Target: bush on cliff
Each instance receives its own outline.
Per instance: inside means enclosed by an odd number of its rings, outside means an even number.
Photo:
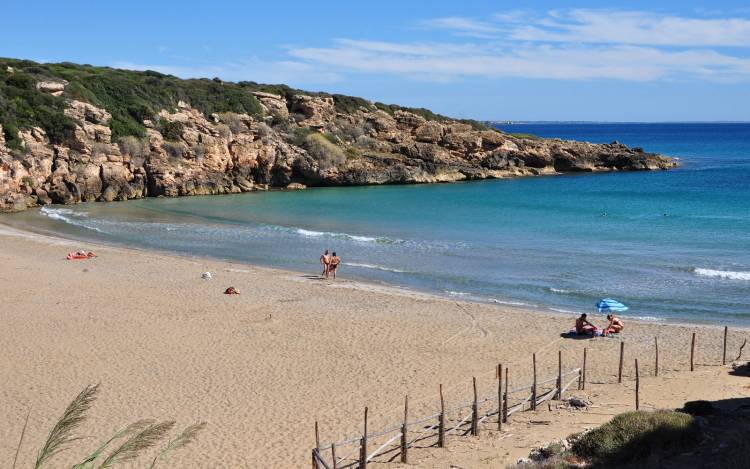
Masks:
[[[693,417],[685,413],[670,411],[637,411],[620,414],[607,423],[581,436],[572,444],[572,452],[584,459],[596,463],[614,465],[659,458],[659,454],[681,451],[694,445],[700,440],[700,432]]]
[[[0,123],[3,127],[4,135],[8,145],[12,148],[21,149],[21,140],[18,135],[19,130],[37,126],[44,129],[52,143],[60,144],[68,141],[72,135],[75,127],[75,122],[64,114],[65,102],[63,98],[39,92],[36,88],[36,80],[33,75],[21,72],[8,73],[4,65],[0,69]]]
[[[330,142],[326,137],[319,133],[313,133],[307,136],[302,146],[306,149],[309,155],[318,162],[321,169],[327,169],[344,165],[346,161],[346,156],[341,148]]]

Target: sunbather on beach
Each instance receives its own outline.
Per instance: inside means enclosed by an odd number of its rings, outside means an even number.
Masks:
[[[610,313],[607,317],[609,323],[607,327],[604,331],[604,335],[607,335],[611,333],[617,333],[621,332],[624,328],[624,324],[620,319]]]
[[[575,325],[576,333],[580,335],[587,334],[593,336],[595,332],[596,328],[594,325],[587,321],[587,316],[584,312],[576,321]]]
[[[333,252],[330,260],[329,269],[329,273],[332,274],[334,279],[336,278],[336,270],[341,261],[339,257],[337,256],[336,252]]]
[[[329,269],[331,258],[329,252],[330,251],[326,249],[324,253],[320,256],[320,262],[323,266],[323,270],[321,276],[327,278],[328,278],[329,273]]]

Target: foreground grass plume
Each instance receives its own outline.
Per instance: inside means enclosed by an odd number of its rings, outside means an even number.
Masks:
[[[100,445],[77,464],[73,465],[71,469],[100,469],[111,468],[123,463],[134,461],[166,439],[175,425],[174,421],[157,422],[149,419],[134,422],[124,427],[105,440]],[[67,449],[75,442],[84,438],[76,435],[77,430],[85,420],[90,409],[97,397],[100,385],[89,385],[81,391],[67,407],[63,414],[53,427],[37,456],[34,469],[46,467],[51,459],[61,452]],[[198,422],[187,427],[168,441],[166,445],[156,455],[147,467],[153,469],[159,461],[165,460],[169,454],[194,442],[199,434],[206,426],[206,422]],[[19,440],[12,468],[15,469],[19,452],[24,440],[28,415]]]

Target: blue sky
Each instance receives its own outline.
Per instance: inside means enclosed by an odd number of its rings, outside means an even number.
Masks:
[[[140,69],[153,69],[183,77],[220,77],[229,81],[250,80],[360,96],[376,101],[424,107],[452,116],[482,119],[647,121],[750,120],[750,5],[737,1],[626,2],[474,1],[281,1],[272,2],[194,1],[61,2],[8,0],[3,6],[0,33],[0,56],[51,62],[66,61]]]

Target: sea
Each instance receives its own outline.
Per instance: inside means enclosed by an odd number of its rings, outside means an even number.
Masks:
[[[594,313],[597,300],[611,297],[630,307],[621,317],[643,320],[750,326],[750,123],[535,123],[497,125],[504,131],[545,137],[605,143],[616,141],[679,158],[680,168],[668,171],[577,174],[444,184],[331,188],[247,193],[238,195],[143,200],[46,207],[6,217],[2,221],[39,232],[60,234],[85,241],[93,241],[271,266],[311,274],[320,272],[319,257],[324,249],[336,251],[343,261],[338,274],[344,278],[371,281],[463,300],[502,304],[565,314]]]

